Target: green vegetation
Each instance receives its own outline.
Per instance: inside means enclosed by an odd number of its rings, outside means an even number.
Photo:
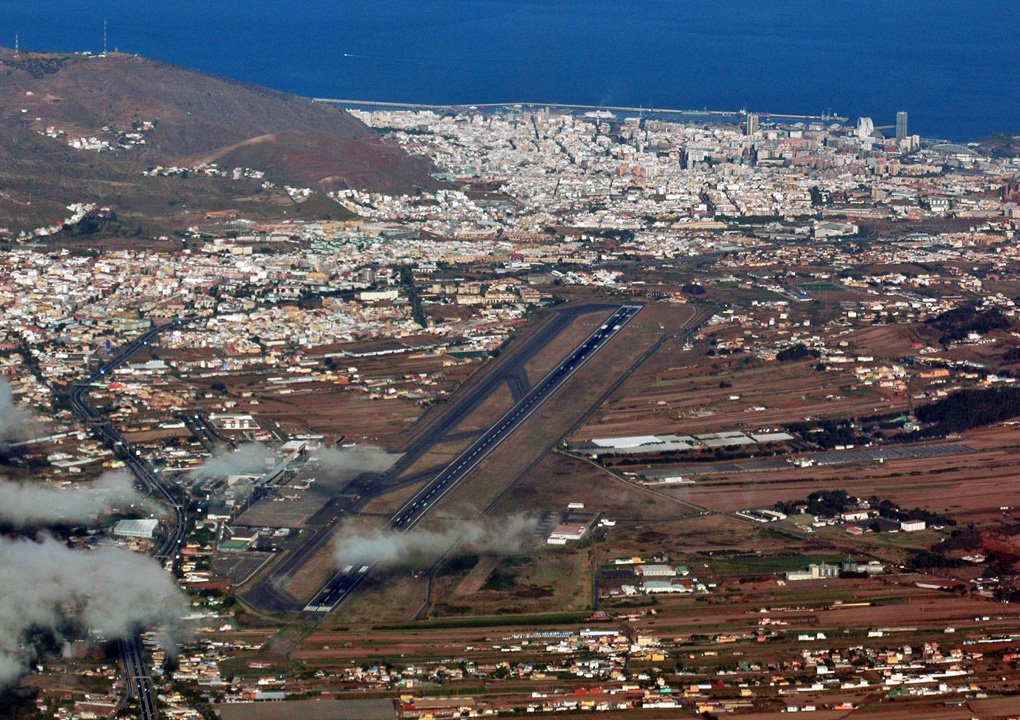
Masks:
[[[590,612],[577,612],[555,613],[528,615],[462,617],[428,620],[415,623],[410,623],[373,626],[372,630],[410,630],[425,628],[460,628],[511,627],[515,626],[526,627],[576,623],[586,621],[590,616]]]
[[[844,490],[835,490],[831,491],[815,491],[802,501],[791,501],[779,502],[774,505],[775,509],[788,515],[797,514],[799,505],[806,505],[805,512],[818,517],[829,518],[836,517],[845,512],[862,507],[860,499],[851,496]],[[883,500],[874,495],[867,499],[867,507],[876,511],[879,517],[895,521],[922,520],[931,525],[954,525],[955,521],[950,517],[918,508],[903,510],[900,506],[888,499]]]
[[[706,561],[714,572],[720,575],[738,575],[771,574],[806,568],[809,563],[837,563],[844,559],[846,555],[839,553],[809,554],[792,553],[773,555],[738,555],[727,557],[711,558]]]
[[[1012,158],[1020,155],[1020,135],[1009,133],[997,133],[984,138],[980,142],[980,147],[983,152],[997,158]]]
[[[857,506],[857,500],[850,497],[846,491],[842,490],[817,491],[810,494],[805,501],[792,501],[775,503],[775,509],[788,515],[797,514],[797,506],[806,503],[806,512],[817,517],[835,517],[852,508]]]
[[[918,508],[914,508],[910,510],[904,510],[895,503],[887,499],[879,501],[877,497],[873,496],[869,500],[871,507],[877,509],[880,517],[901,521],[916,520],[923,520],[929,525],[955,525],[955,521],[950,517]]]
[[[802,422],[792,423],[787,426],[788,431],[813,443],[824,449],[831,449],[837,446],[844,446],[868,444],[871,439],[855,430],[852,421],[848,420],[841,421],[829,420],[824,420],[819,422]]]
[[[452,692],[450,687],[446,686],[440,687],[427,687],[421,688],[421,694],[425,697],[442,697],[449,696]],[[455,692],[457,696],[472,695],[478,695],[488,693],[488,689],[485,685],[476,687],[465,687],[457,686]]]
[[[492,573],[483,586],[482,590],[492,590],[503,591],[511,589],[517,585],[517,579],[514,574],[496,571]]]
[[[1006,329],[1012,326],[1011,322],[999,308],[992,308],[982,312],[972,305],[968,305],[949,310],[927,321],[927,324],[939,330],[943,333],[938,341],[944,345],[963,339],[971,332],[983,334],[995,329]]]
[[[918,435],[932,435],[954,433],[1003,421],[1020,416],[1020,388],[1012,387],[1001,387],[985,389],[967,389],[959,391],[934,403],[917,408],[916,413],[918,420],[934,425]]]
[[[253,678],[270,675],[284,675],[289,672],[296,672],[299,667],[299,663],[266,653],[257,653],[246,655],[238,655],[219,661],[218,665],[221,673],[226,677]],[[261,664],[268,663],[268,667],[253,668],[248,664],[252,661],[257,661]]]
[[[791,541],[789,540],[799,541],[803,540],[803,536],[792,531],[774,527],[765,527],[758,532],[758,537],[762,539],[778,540],[783,541]]]
[[[473,554],[466,554],[453,557],[443,563],[436,573],[437,577],[456,575],[460,575],[469,571],[477,564],[480,556]]]
[[[423,309],[421,301],[415,285],[412,268],[410,265],[403,265],[399,267],[399,275],[401,284],[404,288],[406,294],[411,305],[412,317],[420,326],[424,328],[428,327],[428,322]]]
[[[802,290],[806,292],[838,292],[845,289],[837,285],[830,283],[805,283],[797,286]]]
[[[776,357],[781,362],[787,362],[805,359],[809,357],[816,358],[820,358],[820,352],[816,350],[807,348],[804,344],[797,344],[779,352]]]
[[[930,569],[946,569],[962,567],[968,565],[966,561],[956,558],[950,558],[940,551],[921,550],[916,552],[908,559],[906,564],[910,568],[915,570]]]

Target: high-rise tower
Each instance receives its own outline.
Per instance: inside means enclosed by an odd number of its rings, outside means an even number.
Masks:
[[[752,113],[746,113],[745,134],[749,136],[754,135],[759,130],[759,115]]]
[[[908,137],[908,113],[905,111],[899,111],[896,115],[896,140],[899,141]]]

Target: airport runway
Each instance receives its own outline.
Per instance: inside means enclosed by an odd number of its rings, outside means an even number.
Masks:
[[[462,394],[454,393],[448,400],[447,409],[433,421],[426,417],[422,427],[402,450],[403,455],[388,475],[395,480],[404,469],[411,466],[422,456],[440,442],[451,439],[449,435],[464,419],[506,382],[513,393],[525,394],[530,391],[525,365],[579,316],[602,310],[619,309],[619,305],[588,304],[554,311],[554,316],[517,348],[511,349],[505,357],[496,358],[496,366]]]
[[[394,514],[388,525],[390,529],[401,533],[410,531],[446,495],[461,483],[477,465],[503,442],[539,408],[552,393],[560,387],[602,347],[608,342],[642,309],[643,305],[623,305],[583,341],[494,424],[463,451],[431,481]],[[305,612],[322,613],[332,611],[350,595],[372,570],[371,564],[358,567],[349,566],[337,573],[313,598],[304,608]]]
[[[449,397],[446,404],[434,406],[435,414],[426,415],[416,426],[416,431],[402,449],[402,456],[381,480],[368,481],[366,477],[356,478],[342,490],[343,494],[356,494],[360,496],[358,504],[363,504],[373,497],[390,491],[408,482],[401,474],[439,443],[463,438],[463,433],[453,433],[462,421],[505,384],[525,394],[532,389],[526,383],[526,364],[580,316],[594,312],[620,309],[620,304],[588,304],[557,309],[533,333],[492,361],[490,366],[482,369],[480,377],[468,383]],[[325,507],[306,523],[306,531],[295,547],[262,578],[242,595],[244,602],[261,611],[270,612],[300,611],[306,606],[284,590],[284,586],[304,565],[332,540],[336,527],[344,513],[344,504],[333,503]],[[434,470],[415,474],[415,481],[426,480],[443,471],[445,466],[438,466]]]

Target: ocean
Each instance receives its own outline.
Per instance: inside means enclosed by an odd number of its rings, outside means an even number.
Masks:
[[[877,125],[892,125],[898,109],[909,112],[911,133],[969,142],[995,132],[1020,132],[1020,2],[1008,0],[562,0],[4,0],[0,5],[0,45],[13,46],[16,33],[24,50],[101,52],[106,19],[108,49],[138,54],[285,91],[315,97],[441,104],[540,103],[544,102],[809,114],[833,113],[849,117],[871,116]]]

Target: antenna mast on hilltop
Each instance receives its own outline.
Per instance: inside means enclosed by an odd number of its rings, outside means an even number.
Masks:
[[[19,55],[19,36],[16,32],[15,37],[14,57],[17,58]]]
[[[108,20],[104,19],[103,30],[103,55],[105,56],[107,53],[107,21]]]

